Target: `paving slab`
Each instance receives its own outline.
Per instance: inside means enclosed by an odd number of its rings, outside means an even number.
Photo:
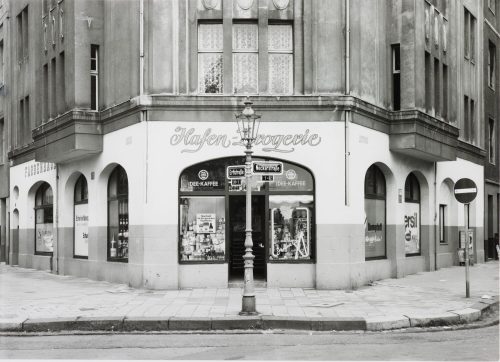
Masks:
[[[151,290],[131,288],[126,285],[58,275],[45,271],[0,265],[0,332],[9,330],[40,331],[69,329],[92,330],[190,330],[267,328],[321,330],[380,330],[421,326],[468,323],[479,318],[484,311],[498,303],[499,286],[498,282],[499,262],[489,262],[485,264],[477,264],[470,268],[471,298],[465,298],[464,267],[444,268],[434,272],[424,272],[398,279],[385,279],[351,290],[319,290],[312,288],[256,288],[256,304],[259,315],[251,317],[240,317],[242,288],[197,288],[178,290]]]

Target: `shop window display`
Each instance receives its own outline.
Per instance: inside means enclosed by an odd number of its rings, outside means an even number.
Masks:
[[[365,178],[364,193],[365,191],[365,259],[386,258],[386,193],[385,178],[378,166],[372,165],[367,171]]]
[[[270,221],[270,260],[306,260],[311,259],[311,231],[312,219],[313,199],[313,195],[269,195]]]
[[[88,258],[88,223],[89,219],[88,204],[88,187],[86,179],[82,174],[78,179],[75,185],[74,198],[74,249],[73,253],[75,258]]]
[[[226,240],[225,235],[225,197],[181,197],[180,204],[180,261],[224,261]]]
[[[112,173],[109,179],[108,188],[108,260],[113,261],[128,261],[129,242],[129,225],[128,202],[128,180],[126,172],[121,166],[117,166]]]
[[[35,198],[35,254],[51,254],[53,251],[53,193],[49,183],[43,183],[38,189]]]
[[[405,182],[405,213],[404,217],[405,233],[404,237],[405,239],[405,253],[407,256],[420,255],[420,188],[418,180],[414,174],[410,173]]]

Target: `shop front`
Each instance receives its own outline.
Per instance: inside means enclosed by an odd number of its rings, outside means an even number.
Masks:
[[[230,282],[243,280],[243,262],[245,231],[245,216],[246,204],[245,193],[247,186],[244,178],[233,178],[228,173],[228,167],[236,165],[244,165],[244,157],[226,157],[199,163],[186,168],[180,175],[179,186],[179,264],[227,264],[227,275]],[[266,281],[268,264],[277,263],[315,263],[314,179],[311,173],[305,167],[292,163],[278,160],[283,166],[283,172],[265,181],[266,177],[257,174],[252,177],[252,227],[254,263],[254,273],[256,281]],[[275,159],[258,157],[254,160],[258,162],[278,161]]]

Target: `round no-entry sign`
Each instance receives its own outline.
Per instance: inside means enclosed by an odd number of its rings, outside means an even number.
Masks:
[[[466,204],[472,202],[475,198],[477,194],[477,189],[476,185],[473,180],[466,178],[462,178],[456,182],[454,188],[454,192],[456,200],[461,203]]]

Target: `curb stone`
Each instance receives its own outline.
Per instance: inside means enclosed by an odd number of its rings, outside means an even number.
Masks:
[[[348,318],[310,317],[298,317],[291,319],[290,317],[265,315],[251,316],[205,317],[132,317],[69,317],[55,318],[21,319],[0,322],[0,332],[14,331],[37,332],[75,330],[90,331],[94,330],[119,331],[167,331],[204,330],[255,329],[259,330],[268,329],[294,329],[320,331],[345,330],[361,330],[376,331],[416,327],[444,326],[469,323],[477,320],[494,305],[498,305],[498,296],[490,300],[480,300],[468,308],[457,310],[451,310],[445,313],[431,316],[417,315],[402,315],[391,317]]]
[[[410,328],[410,321],[408,317],[404,316],[399,316],[397,317],[372,317],[366,319],[366,330],[373,331],[387,330],[405,328]]]
[[[411,315],[404,315],[409,319],[410,327],[420,327],[439,326],[443,326],[460,323],[460,316],[451,312],[441,314],[429,316],[415,315],[409,314]]]

